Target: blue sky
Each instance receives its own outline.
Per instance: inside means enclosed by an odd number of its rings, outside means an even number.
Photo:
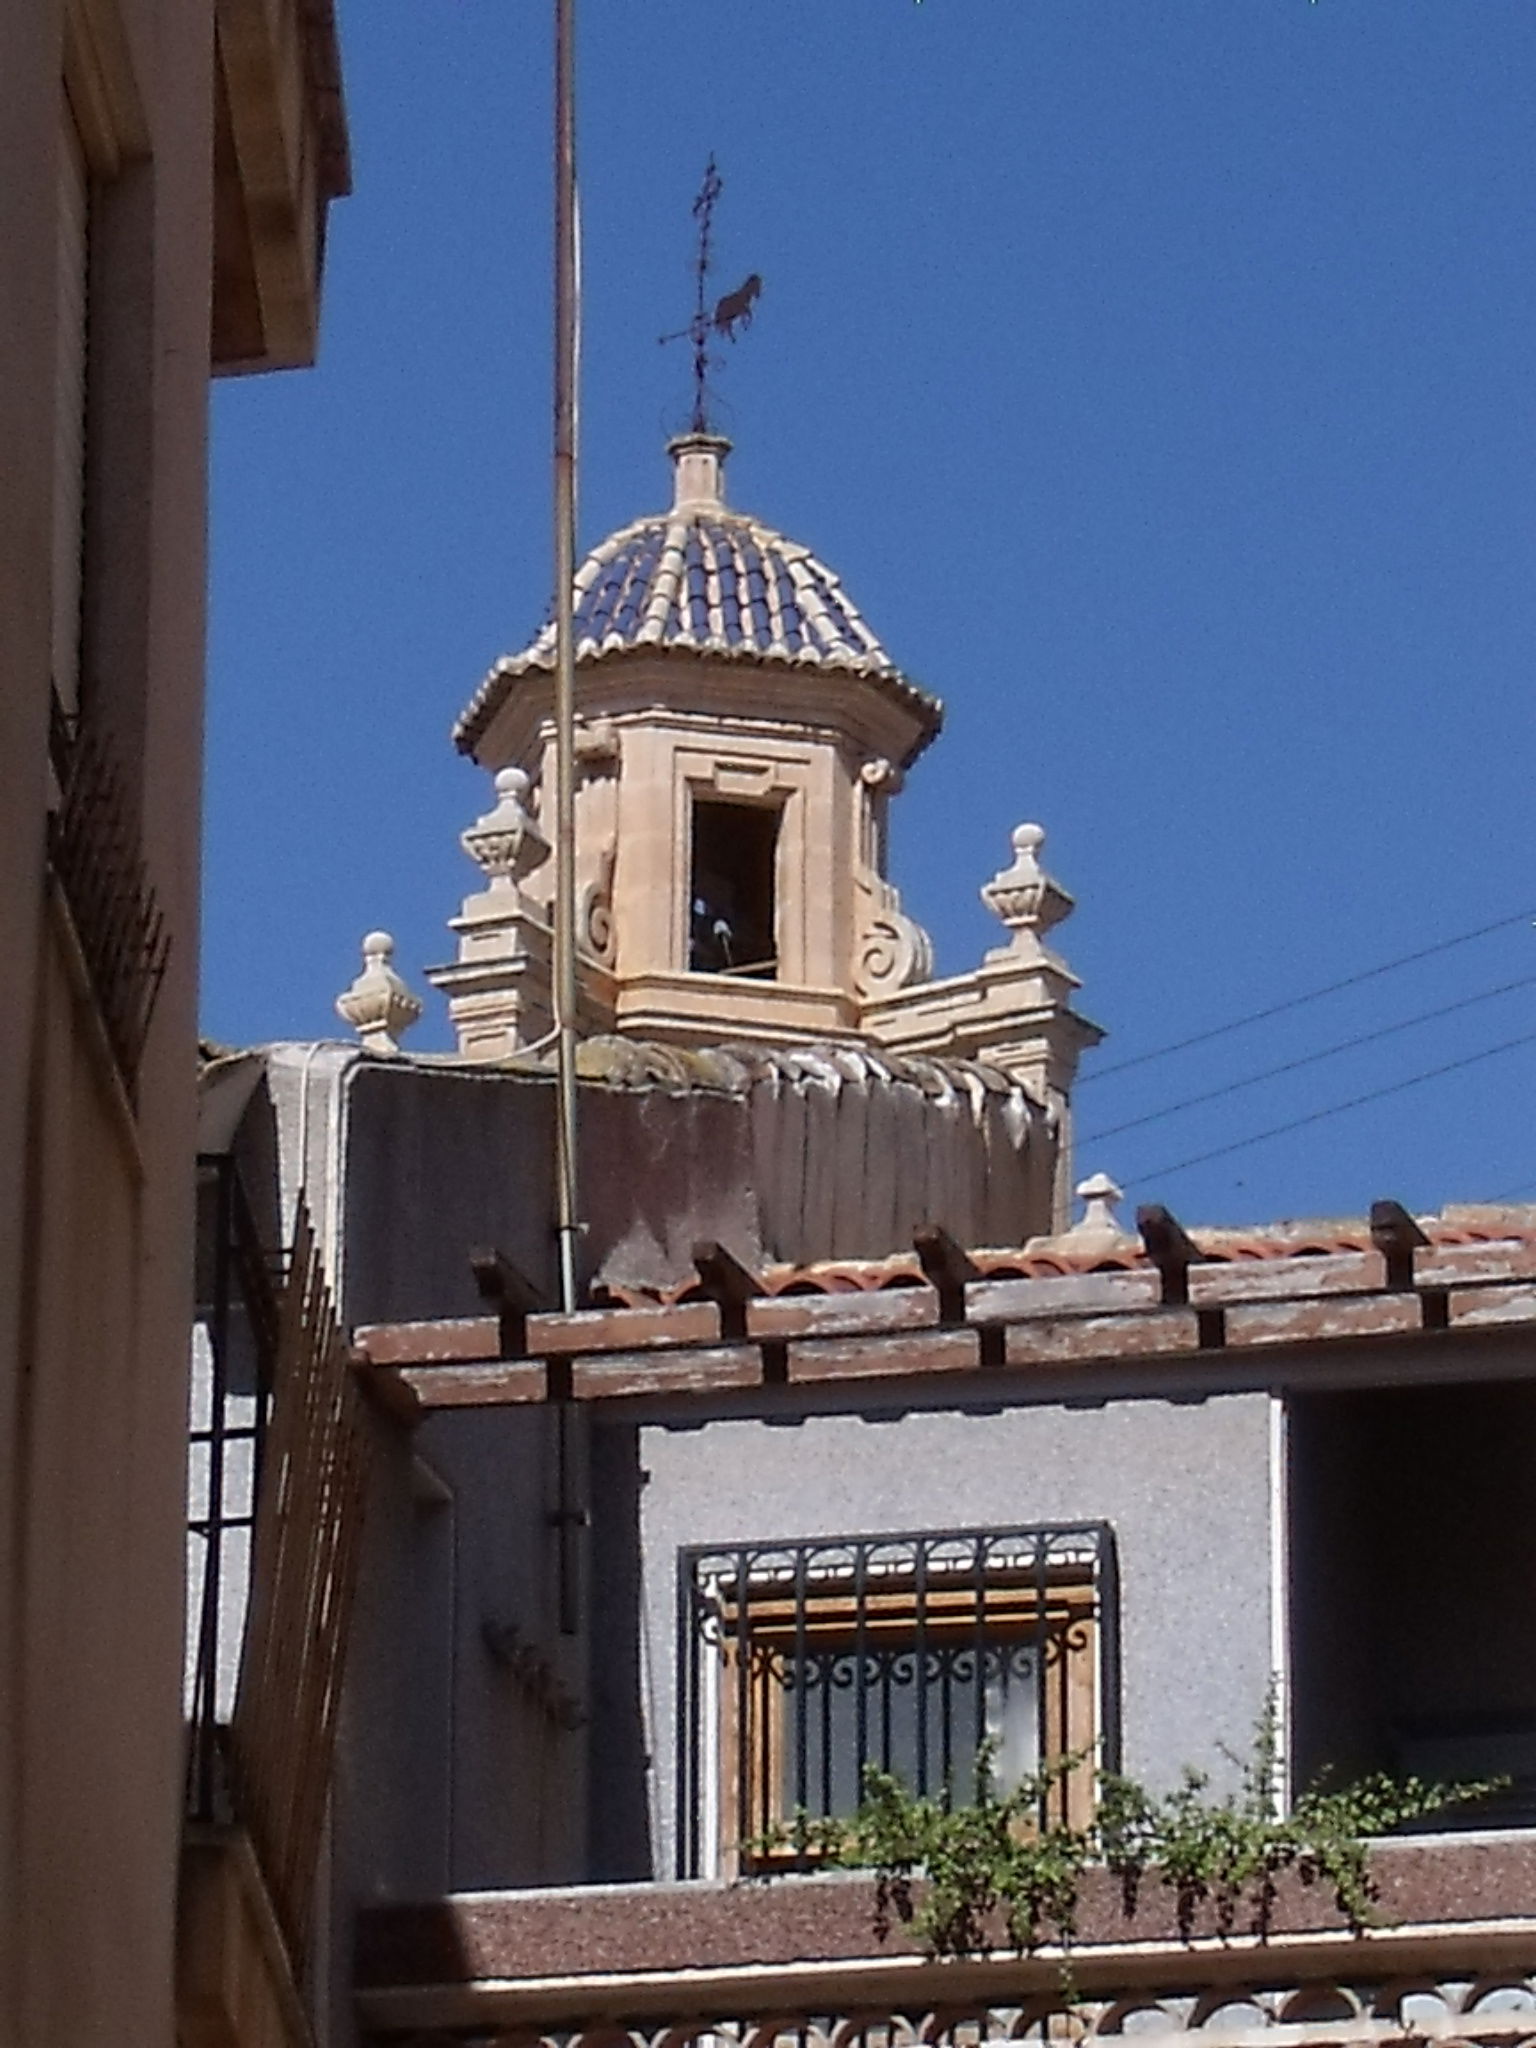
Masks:
[[[951,972],[999,936],[976,896],[1025,817],[1048,828],[1047,861],[1080,906],[1057,938],[1109,1040],[1084,1066],[1078,1160],[1193,1221],[1357,1212],[1384,1193],[1420,1208],[1536,1190],[1536,1042],[1472,1059],[1536,1029],[1532,680],[1536,670],[1536,13],[1528,0],[627,0],[578,0],[586,276],[582,544],[666,499],[665,438],[687,412],[686,361],[655,341],[689,313],[689,205],[710,149],[727,183],[717,222],[721,288],[760,271],[759,318],[720,380],[734,500],[823,553],[904,669],[945,698],[950,722],[893,812],[893,871]],[[448,728],[492,658],[523,643],[548,604],[549,44],[544,0],[342,0],[356,194],[333,211],[320,368],[215,389],[204,1026],[226,1042],[337,1034],[331,1007],[370,925],[393,930],[407,977],[450,956],[445,922],[474,881],[456,834],[486,802],[485,777],[453,754]],[[1171,1058],[1110,1066],[1496,921],[1499,931]],[[1129,1132],[1095,1135],[1257,1072],[1512,983],[1505,993]],[[1462,1059],[1440,1079],[1178,1173],[1187,1158]],[[449,1043],[431,994],[419,1048]]]

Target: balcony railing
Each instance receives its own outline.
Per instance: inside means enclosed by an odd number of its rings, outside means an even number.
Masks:
[[[48,855],[72,923],[107,1040],[129,1098],[133,1100],[148,1032],[170,953],[171,937],[139,850],[137,821],[123,780],[103,736],[65,710],[55,694],[51,706],[50,753],[59,798],[49,817]]]
[[[317,1866],[356,1576],[366,1483],[366,1426],[360,1393],[307,1210],[300,1204],[281,1302],[270,1415],[255,1503],[248,1612],[230,1736],[230,1773],[235,1817],[250,1833],[290,1954],[300,1971],[308,1952]]]
[[[365,1482],[366,1430],[362,1402],[309,1218],[301,1200],[280,1286],[274,1286],[258,1232],[228,1159],[203,1161],[204,1191],[213,1208],[205,1321],[194,1363],[191,1540],[197,1650],[190,1690],[188,1818],[204,1827],[236,1827],[247,1835],[295,1977],[301,1975],[308,1952],[318,1857],[357,1566]]]

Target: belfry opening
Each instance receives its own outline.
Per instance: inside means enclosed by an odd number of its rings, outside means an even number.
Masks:
[[[776,927],[776,874],[781,808],[777,805],[752,804],[695,797],[692,807],[689,922],[689,969],[694,972],[774,980],[778,970]]]

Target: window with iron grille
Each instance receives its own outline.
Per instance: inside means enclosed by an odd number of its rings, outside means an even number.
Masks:
[[[1117,1599],[1113,1534],[1107,1523],[871,1535],[689,1548],[680,1557],[679,1865],[682,1876],[728,1873],[768,1859],[742,1848],[794,1814],[847,1815],[859,1805],[865,1765],[878,1764],[916,1792],[974,1798],[979,1754],[990,1754],[993,1782],[1005,1790],[1056,1758],[1086,1752],[1089,1762],[1054,1784],[1046,1798],[1059,1817],[1085,1820],[1093,1799],[1093,1764],[1118,1767]]]

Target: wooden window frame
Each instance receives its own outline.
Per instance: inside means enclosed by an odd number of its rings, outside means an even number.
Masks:
[[[1037,1749],[1042,1766],[1079,1754],[1085,1762],[1048,1789],[1041,1818],[1083,1828],[1092,1819],[1098,1765],[1118,1767],[1118,1645],[1113,1538],[1105,1524],[1073,1530],[977,1531],[733,1547],[684,1554],[685,1628],[696,1632],[684,1678],[683,1747],[695,1745],[680,1779],[680,1870],[685,1874],[736,1875],[805,1861],[797,1850],[747,1847],[793,1817],[788,1747],[796,1738],[786,1672],[813,1652],[888,1652],[894,1647],[1039,1644]],[[866,1562],[856,1586],[853,1567],[786,1568],[786,1557],[834,1556],[861,1545],[908,1549],[925,1560],[921,1568],[873,1572]],[[971,1676],[949,1708],[961,1736],[957,1764],[968,1770],[981,1679]],[[891,1695],[869,1684],[864,1760],[879,1760],[882,1742],[868,1739]],[[1037,1553],[998,1564],[991,1546],[1032,1542]],[[976,1563],[956,1562],[955,1545],[976,1544]],[[771,1561],[754,1570],[745,1561],[755,1555]]]

